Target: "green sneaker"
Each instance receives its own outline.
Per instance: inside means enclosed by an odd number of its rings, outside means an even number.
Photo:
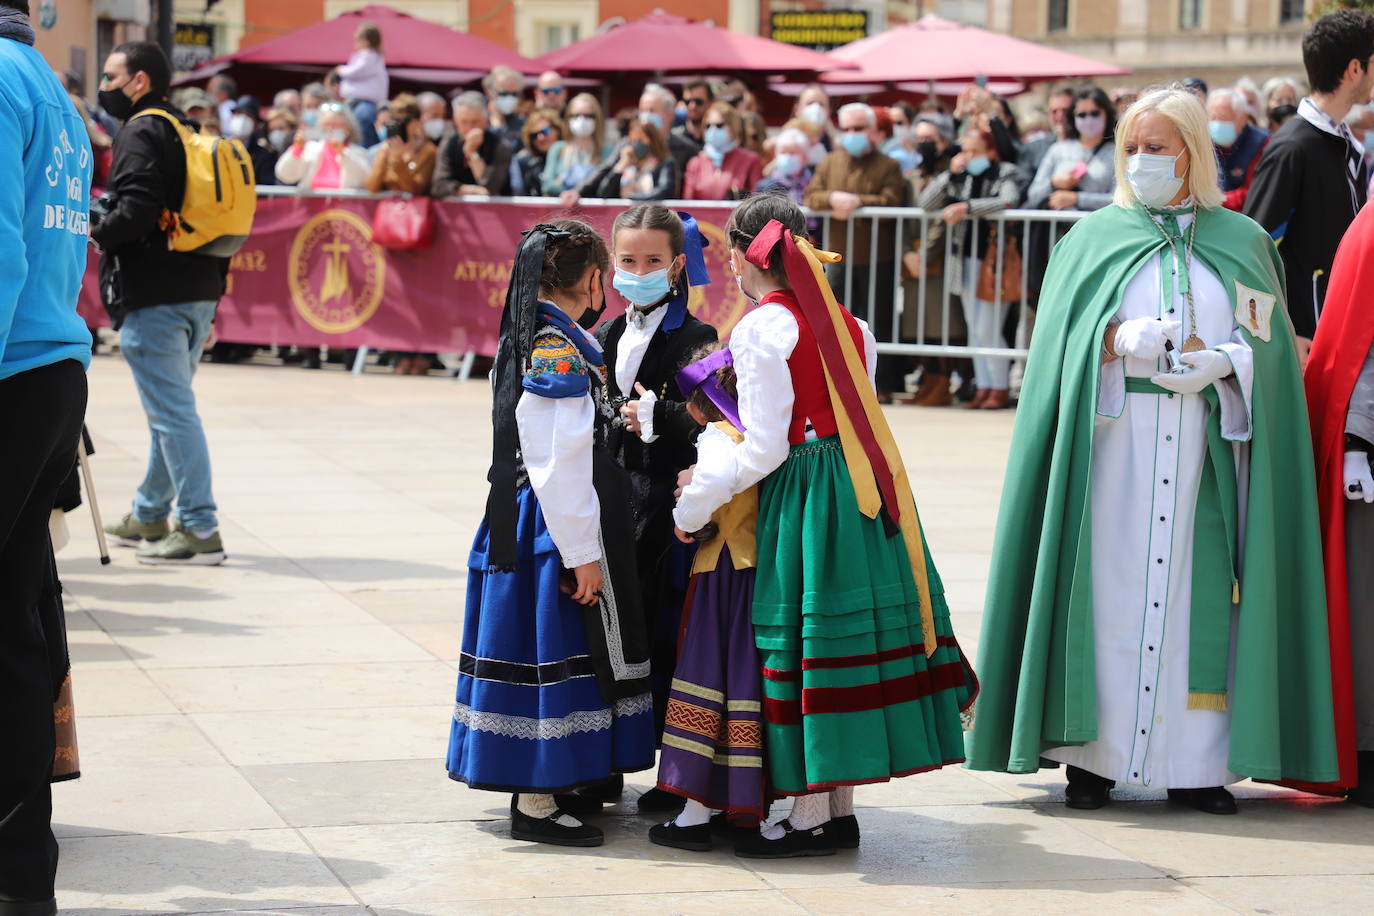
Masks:
[[[146,565],[221,565],[227,558],[218,532],[207,538],[199,538],[178,526],[161,540],[150,544],[138,551],[137,561]]]
[[[140,547],[145,542],[158,542],[167,536],[170,529],[166,519],[149,523],[141,522],[130,512],[117,523],[105,525],[104,530],[107,535],[113,538],[118,546],[131,547]]]

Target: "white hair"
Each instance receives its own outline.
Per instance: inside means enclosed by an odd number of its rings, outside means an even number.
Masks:
[[[1271,78],[1265,82],[1260,94],[1260,101],[1263,106],[1268,107],[1270,98],[1276,90],[1282,86],[1286,86],[1292,89],[1299,101],[1304,97],[1305,92],[1298,80],[1290,76],[1280,76]]]
[[[1207,100],[1209,107],[1212,101],[1229,100],[1236,116],[1250,116],[1250,105],[1244,95],[1238,89],[1222,88],[1212,91],[1209,95]]]
[[[803,131],[798,128],[788,128],[781,131],[774,140],[774,148],[780,150],[789,146],[796,146],[805,151],[809,151],[813,144],[809,136]]]
[[[649,83],[645,87],[641,94],[641,97],[645,95],[653,96],[659,104],[670,109],[676,105],[677,100],[675,95],[669,88],[657,83]]]
[[[480,92],[470,90],[462,93],[453,99],[452,108],[455,113],[460,108],[475,109],[487,114],[487,100]]]
[[[1234,88],[1243,93],[1247,91],[1254,94],[1259,97],[1259,88],[1255,81],[1249,76],[1242,76],[1234,83]]]
[[[417,97],[417,102],[421,108],[437,103],[442,104],[446,104],[445,99],[439,93],[431,91],[423,91]]]
[[[868,127],[875,127],[877,122],[875,110],[869,105],[861,102],[855,102],[846,104],[840,108],[837,117],[838,119],[842,120],[847,112],[853,112],[861,114],[864,118]]]
[[[1127,110],[1116,127],[1114,204],[1128,209],[1139,206],[1135,194],[1126,178],[1127,150],[1137,123],[1144,115],[1155,112],[1170,120],[1182,139],[1189,156],[1187,183],[1190,195],[1200,208],[1214,209],[1222,204],[1223,198],[1218,179],[1218,168],[1214,146],[1209,133],[1207,115],[1197,95],[1188,90],[1176,86],[1149,91]]]

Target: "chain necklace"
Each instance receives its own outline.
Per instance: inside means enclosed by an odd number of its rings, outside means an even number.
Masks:
[[[1199,352],[1206,349],[1206,345],[1197,334],[1197,322],[1194,297],[1191,279],[1195,235],[1198,219],[1198,210],[1195,202],[1192,208],[1192,219],[1185,244],[1185,259],[1183,280],[1188,322],[1190,331],[1181,348],[1182,353]],[[1152,215],[1147,214],[1151,223],[1161,232],[1172,253],[1175,239],[1171,237],[1161,221],[1156,221]]]

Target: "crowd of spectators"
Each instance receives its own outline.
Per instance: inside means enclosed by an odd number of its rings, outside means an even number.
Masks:
[[[375,25],[362,25],[350,59],[321,81],[278,92],[267,108],[224,75],[174,95],[174,103],[209,132],[242,140],[250,152],[259,182],[317,190],[352,189],[429,196],[544,196],[571,207],[581,198],[737,200],[762,191],[778,192],[831,217],[829,235],[817,240],[846,255],[844,268],[835,268],[836,289],[871,320],[880,340],[898,339],[1002,349],[1015,332],[1023,269],[1033,302],[1052,239],[1043,222],[999,239],[986,219],[970,234],[964,221],[1009,209],[1096,210],[1113,200],[1116,119],[1137,97],[1136,89],[1062,85],[1043,96],[1043,107],[1020,107],[976,84],[965,89],[950,107],[936,99],[879,106],[853,102],[835,109],[823,85],[805,86],[785,121],[766,126],[750,89],[737,79],[691,79],[675,89],[655,82],[644,87],[637,106],[610,116],[594,94],[570,92],[558,72],[543,73],[531,88],[517,71],[498,66],[474,89],[446,98],[434,92],[389,97],[384,46]],[[1306,91],[1294,78],[1276,77],[1259,86],[1249,78],[1212,91],[1198,78],[1185,81],[1206,105],[1227,207],[1243,211],[1261,154],[1274,130],[1294,114]],[[974,362],[923,358],[919,404],[944,405],[956,397],[973,407],[1000,408],[1007,402],[1009,360],[981,357]],[[941,222],[920,232],[909,219],[898,249],[896,221],[861,219],[845,224],[857,209],[905,206],[940,212]],[[116,127],[68,77],[99,158]],[[885,358],[878,374],[882,394],[901,391],[911,362]],[[1356,105],[1344,121],[1355,136],[1374,141],[1374,106]],[[951,289],[961,305],[946,316],[937,297]],[[904,296],[901,327],[894,327],[894,296]],[[998,259],[1002,290],[988,264]]]

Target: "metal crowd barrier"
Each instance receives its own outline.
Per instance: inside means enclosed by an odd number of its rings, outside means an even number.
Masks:
[[[821,247],[850,253],[833,270],[830,278],[838,299],[870,324],[878,343],[879,354],[913,356],[1026,358],[1033,324],[1033,301],[1040,291],[1032,274],[1038,259],[1040,273],[1049,250],[1074,222],[1088,214],[1082,211],[1010,210],[965,219],[964,238],[981,239],[985,225],[995,230],[994,307],[1018,307],[1015,338],[1010,347],[972,346],[961,329],[967,325],[963,312],[977,281],[976,271],[950,268],[964,253],[954,251],[954,231],[943,222],[942,211],[907,207],[868,207],[855,210],[846,220],[837,220],[827,211],[807,211]],[[260,186],[257,190],[262,197],[319,196],[376,199],[399,195],[348,190],[306,191],[292,187]],[[1014,241],[1021,261],[1018,296],[1008,301],[1002,291],[1009,244]],[[454,200],[519,204],[548,210],[559,206],[556,198],[467,196]],[[855,299],[855,291],[871,284],[874,289],[892,289],[890,315],[874,314],[872,294]],[[731,210],[738,202],[725,201],[661,201],[675,210]],[[919,276],[912,276],[902,263],[906,252],[915,252],[919,259]],[[856,236],[867,234],[867,260],[859,265],[855,250]],[[586,199],[585,203],[629,207],[638,203],[627,199]],[[889,238],[880,252],[880,236]],[[891,259],[881,258],[890,245]]]

